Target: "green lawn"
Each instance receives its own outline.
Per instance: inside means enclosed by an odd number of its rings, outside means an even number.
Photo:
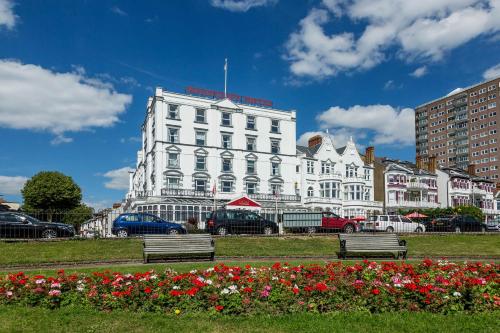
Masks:
[[[74,240],[51,242],[0,242],[0,265],[23,265],[45,263],[99,261],[142,259],[142,243],[140,239],[109,239],[107,240]],[[216,256],[328,256],[335,257],[335,253],[339,248],[338,238],[334,236],[320,236],[316,237],[300,236],[288,237],[229,237],[216,239]],[[413,236],[403,236],[408,242],[409,256],[493,256],[500,257],[500,235],[459,235],[452,234],[444,236],[435,235]]]
[[[0,306],[0,332],[123,332],[166,332],[170,331],[183,332],[292,332],[423,332],[493,332],[498,331],[500,319],[500,312],[487,313],[470,315],[440,315],[425,313],[392,313],[376,315],[365,313],[341,313],[324,315],[318,314],[305,314],[281,316],[271,316],[263,315],[251,317],[209,317],[205,315],[183,315],[144,313],[117,311],[109,313],[75,308],[63,308],[55,310],[49,310],[41,308],[27,308],[16,306]]]

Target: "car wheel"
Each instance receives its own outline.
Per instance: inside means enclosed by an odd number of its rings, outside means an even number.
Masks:
[[[267,235],[271,235],[273,232],[272,228],[268,226],[266,226],[265,228],[264,226],[263,233],[263,234]]]
[[[307,233],[312,234],[316,232],[316,228],[314,227],[308,227],[306,230]]]
[[[344,233],[345,233],[349,234],[354,232],[354,228],[351,224],[347,224],[349,225],[346,225],[344,229]]]
[[[455,232],[457,233],[461,233],[461,228],[458,226],[455,227]]]
[[[394,228],[393,227],[389,227],[385,230],[389,233],[393,233],[394,232]]]
[[[216,232],[217,232],[218,235],[223,236],[227,235],[227,231],[226,227],[219,227]]]
[[[176,229],[170,229],[169,232],[170,235],[178,235],[179,233],[180,232]]]
[[[51,229],[46,229],[48,230],[44,230],[41,235],[43,237],[41,238],[50,239],[55,238],[57,237],[57,233],[56,231]]]
[[[117,236],[121,238],[125,238],[128,237],[128,231],[124,229],[122,229],[117,232]]]
[[[420,227],[417,227],[415,231],[415,232],[420,233],[424,232],[422,231],[424,230]]]

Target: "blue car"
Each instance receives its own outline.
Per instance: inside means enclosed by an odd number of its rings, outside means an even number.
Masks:
[[[115,235],[122,238],[131,235],[158,234],[170,234],[174,235],[179,234],[186,234],[187,232],[185,228],[181,225],[176,223],[166,221],[154,215],[145,213],[126,213],[120,215],[113,221],[112,232]]]

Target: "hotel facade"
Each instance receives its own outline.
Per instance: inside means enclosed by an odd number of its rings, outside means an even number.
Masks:
[[[335,148],[330,135],[318,136],[309,141],[309,147],[296,146],[296,112],[280,110],[269,107],[269,102],[263,107],[236,102],[244,100],[232,95],[210,98],[171,92],[158,87],[154,95],[148,99],[145,118],[141,128],[142,136],[142,147],[137,153],[137,164],[134,172],[130,173],[129,188],[125,205],[128,210],[153,213],[172,221],[184,222],[190,219],[204,221],[208,213],[215,207],[220,207],[235,199],[246,197],[261,205],[261,213],[272,219],[276,212],[304,210],[329,210],[344,216],[357,216],[381,210],[382,204],[373,200],[373,149],[369,150],[371,158],[366,164],[351,140],[345,147]],[[260,100],[244,98],[251,102]]]

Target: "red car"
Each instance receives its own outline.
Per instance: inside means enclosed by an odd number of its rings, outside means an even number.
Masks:
[[[283,224],[285,228],[291,231],[300,232],[314,233],[318,231],[335,232],[351,233],[360,231],[360,224],[355,220],[343,218],[331,212],[323,212],[319,213],[311,212],[297,212],[295,213],[287,212],[283,214]]]

